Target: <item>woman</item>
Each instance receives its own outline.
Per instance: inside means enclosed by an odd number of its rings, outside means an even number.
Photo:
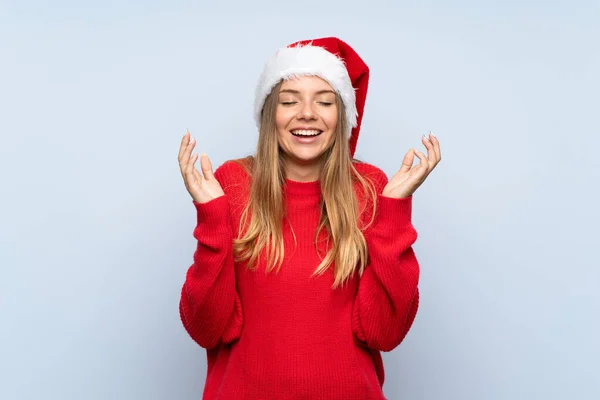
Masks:
[[[369,68],[350,46],[335,37],[298,42],[278,51],[266,65],[256,90],[255,115],[260,134],[255,156],[226,162],[213,173],[209,158],[203,154],[200,161],[202,172],[193,167],[199,156],[192,152],[197,142],[186,131],[178,156],[182,176],[198,213],[194,236],[198,243],[181,292],[180,315],[187,333],[207,351],[208,367],[203,399],[383,399],[384,370],[380,351],[391,351],[403,341],[417,313],[419,266],[411,246],[418,236],[411,222],[412,195],[441,159],[439,141],[432,135],[422,138],[428,154],[412,149],[404,157],[401,168],[389,181],[381,168],[353,159],[368,87]],[[413,167],[414,154],[420,161]]]

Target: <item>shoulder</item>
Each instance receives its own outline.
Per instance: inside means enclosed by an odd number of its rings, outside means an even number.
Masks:
[[[380,193],[388,182],[388,178],[385,172],[380,168],[372,164],[359,160],[353,160],[353,165],[356,171],[366,180],[371,184],[374,185],[378,193]]]
[[[251,160],[248,160],[248,158],[244,158],[240,159],[236,159],[228,160],[224,162],[215,170],[214,174],[221,184],[226,184],[238,182],[249,179],[251,171]]]
[[[251,166],[252,161],[249,156],[248,158],[234,159],[225,161],[214,171],[214,175],[227,195],[236,198],[245,195],[249,187],[252,164]]]

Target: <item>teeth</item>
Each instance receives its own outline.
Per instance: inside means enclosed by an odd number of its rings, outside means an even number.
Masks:
[[[302,136],[315,136],[321,133],[321,131],[317,130],[294,130],[293,129],[292,134]]]

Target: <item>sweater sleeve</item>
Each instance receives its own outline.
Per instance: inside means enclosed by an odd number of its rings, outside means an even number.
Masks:
[[[198,240],[193,257],[193,263],[189,268],[182,288],[179,309],[182,323],[191,338],[204,348],[208,349],[237,340],[240,336],[243,324],[243,314],[240,300],[236,287],[233,254],[233,233],[230,209],[227,193],[206,203],[193,203],[197,212],[197,223],[192,235]]]
[[[396,199],[383,196],[381,192],[388,179],[382,171],[378,181],[377,209],[373,224],[365,233],[369,255],[369,261],[360,279],[353,307],[352,327],[354,336],[358,344],[368,348],[384,351],[391,351],[400,344],[408,332],[416,316],[419,300],[418,282],[420,273],[417,259],[411,246],[417,240],[417,233],[411,222],[412,196],[406,198]]]

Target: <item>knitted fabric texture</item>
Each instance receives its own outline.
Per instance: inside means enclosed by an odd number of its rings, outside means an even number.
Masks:
[[[280,271],[265,272],[266,260],[261,256],[257,271],[247,270],[245,263],[234,263],[232,242],[239,229],[241,213],[248,198],[250,179],[241,166],[229,160],[214,172],[226,194],[203,204],[193,202],[197,213],[197,223],[193,232],[197,245],[181,291],[180,316],[186,330],[196,343],[206,349],[208,367],[203,400],[225,399],[270,400],[297,399],[358,400],[385,399],[382,389],[385,377],[381,351],[391,351],[401,343],[414,321],[419,301],[419,266],[412,247],[418,236],[411,222],[412,197],[395,199],[380,195],[388,179],[383,171],[367,163],[354,164],[360,174],[373,180],[378,194],[374,225],[364,232],[369,252],[369,262],[361,278],[357,274],[343,287],[332,289],[334,279],[332,267],[323,275],[311,277],[321,260],[315,248],[314,239],[319,219],[320,182],[286,181],[284,196],[288,215],[283,227],[285,258]],[[367,220],[371,217],[368,212],[361,217]]]

